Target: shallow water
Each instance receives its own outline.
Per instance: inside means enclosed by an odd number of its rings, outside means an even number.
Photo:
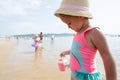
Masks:
[[[17,41],[13,39],[12,41],[17,44],[15,48],[15,51],[9,55],[9,57],[6,63],[4,63],[5,67],[1,70],[0,75],[0,80],[44,80],[70,80],[70,72],[71,71],[67,70],[64,72],[60,72],[58,68],[57,61],[58,57],[60,53],[61,52],[65,50],[70,49],[72,40],[72,37],[55,37],[54,41],[51,41],[51,39],[47,37],[48,38],[44,38],[43,43],[43,49],[39,50],[39,51],[36,55],[34,52],[34,48],[30,45],[34,42],[33,41],[32,39],[19,39],[19,41]],[[117,65],[118,75],[118,80],[120,79],[120,74],[119,76],[120,70],[120,63],[118,59],[120,59],[120,45],[119,47],[120,38],[114,37],[107,37],[108,43],[110,47],[112,54],[115,59]],[[97,63],[98,69],[100,69],[104,74],[104,69],[101,61],[99,55],[97,55]]]

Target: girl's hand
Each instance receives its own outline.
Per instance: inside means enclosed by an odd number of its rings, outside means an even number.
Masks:
[[[64,57],[65,56],[65,52],[61,52],[63,53],[60,53],[60,57]]]
[[[69,55],[70,54],[70,50],[66,50],[68,51],[62,51],[64,52],[60,53],[60,57],[65,57],[65,55]]]

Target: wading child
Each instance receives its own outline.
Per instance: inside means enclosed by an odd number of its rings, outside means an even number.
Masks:
[[[34,42],[35,43],[31,46],[35,47],[35,54],[38,50],[39,46],[39,38],[37,34],[35,34],[33,38]]]
[[[90,25],[89,20],[90,19],[92,19],[92,16],[90,12],[89,11],[89,5],[88,0],[63,0],[60,7],[55,13],[55,15],[61,19],[64,23],[68,25],[68,27],[75,31],[76,33],[74,36],[71,49],[69,50],[63,51],[60,55],[61,57],[66,55],[70,55],[70,62],[71,76],[71,80],[102,80],[101,77],[101,73],[97,70],[95,60],[95,58],[97,50],[98,50],[101,56],[104,66],[106,74],[106,80],[117,80],[116,75],[116,68],[115,63],[108,46],[106,40],[104,36],[99,29],[100,28],[95,27]]]

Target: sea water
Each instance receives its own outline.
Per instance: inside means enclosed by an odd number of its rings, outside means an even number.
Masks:
[[[72,36],[69,36],[65,37],[55,37],[52,41],[50,37],[44,37],[43,40],[43,47],[44,47],[43,51],[42,58],[47,59],[45,60],[51,63],[53,64],[51,65],[56,65],[57,63],[56,64],[57,58],[58,58],[60,53],[65,50],[67,50],[71,48],[72,40],[73,37]],[[116,63],[118,76],[118,80],[120,80],[120,60],[119,62],[120,56],[120,44],[119,46],[120,41],[120,37],[116,37],[106,36],[106,39],[108,43],[110,49],[113,57]],[[21,39],[18,41],[18,45],[20,45],[17,47],[24,47],[28,48],[26,50],[28,51],[25,51],[27,55],[31,53],[31,54],[34,53],[34,49],[35,48],[31,47],[31,45],[33,42],[34,41],[30,38],[28,39]],[[97,54],[97,63],[98,69],[99,69],[104,73],[105,73],[104,70],[103,64],[99,54]]]
[[[71,48],[72,38],[74,37],[70,36],[68,37],[55,37],[54,41],[53,42],[48,38],[44,38],[44,45],[47,49],[47,46],[49,50],[50,49],[56,51],[58,55],[61,51],[63,51]],[[118,79],[119,80],[120,80],[120,60],[119,62],[120,58],[120,37],[116,37],[106,36],[106,39],[111,52],[114,59],[117,67]],[[98,65],[97,63],[98,69],[100,69],[103,73],[104,71],[104,75],[105,73],[103,65],[100,64],[103,64],[101,58],[99,54],[97,56],[97,60],[99,63]]]

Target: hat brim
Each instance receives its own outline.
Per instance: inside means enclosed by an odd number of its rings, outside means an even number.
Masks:
[[[86,17],[90,19],[92,19],[93,18],[90,12],[88,11],[82,11],[78,10],[68,9],[61,8],[59,9],[55,12],[55,16],[59,17],[59,14],[62,14],[74,16],[81,16]]]

